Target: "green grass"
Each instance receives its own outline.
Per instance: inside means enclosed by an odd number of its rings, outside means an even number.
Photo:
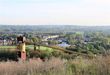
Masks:
[[[40,50],[44,51],[53,52],[54,50],[55,49],[47,47],[41,46],[40,45]],[[26,48],[31,49],[33,50],[34,48],[34,46],[32,45],[27,45]],[[36,46],[36,49],[38,49],[38,46]]]
[[[7,49],[12,48],[16,48],[16,46],[0,46],[0,49]]]
[[[54,50],[55,49],[47,47],[41,46],[40,45],[40,50],[44,51],[53,52]],[[16,46],[0,46],[0,49],[3,49],[1,50],[6,49],[16,49],[18,47]],[[32,45],[28,45],[27,44],[26,49],[30,49],[33,50],[34,48],[34,46]],[[38,45],[36,48],[38,49]]]

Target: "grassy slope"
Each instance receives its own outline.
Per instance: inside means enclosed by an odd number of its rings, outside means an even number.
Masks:
[[[2,49],[11,48],[16,48],[16,46],[0,46],[0,50],[2,47]]]
[[[53,49],[48,47],[40,46],[40,50],[44,51],[53,52],[55,50]],[[16,49],[16,46],[0,46],[0,48],[1,50],[6,49]],[[34,48],[34,46],[32,45],[28,45],[27,44],[26,49],[30,49],[33,50]],[[37,47],[36,47],[37,49],[39,48]]]
[[[48,47],[40,46],[40,50],[44,51],[53,52],[55,50],[53,49]],[[34,46],[32,45],[27,45],[26,48],[31,49],[33,50],[34,48]],[[38,49],[38,46],[35,48]]]

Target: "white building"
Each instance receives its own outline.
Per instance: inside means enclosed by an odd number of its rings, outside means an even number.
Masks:
[[[42,42],[43,41],[48,41],[48,39],[54,39],[59,37],[59,35],[46,35],[48,36],[43,36]]]

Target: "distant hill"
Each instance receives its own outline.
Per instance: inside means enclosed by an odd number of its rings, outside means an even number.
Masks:
[[[48,33],[58,33],[62,32],[60,33],[65,32],[66,33],[79,31],[84,32],[102,32],[109,33],[110,27],[110,26],[84,26],[70,25],[31,25],[33,26],[29,25],[0,25],[0,32],[34,32],[45,33],[43,32]]]

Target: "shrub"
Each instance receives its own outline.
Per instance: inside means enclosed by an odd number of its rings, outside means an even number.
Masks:
[[[17,52],[16,51],[4,50],[0,50],[0,61],[5,61],[9,60],[18,61]]]

